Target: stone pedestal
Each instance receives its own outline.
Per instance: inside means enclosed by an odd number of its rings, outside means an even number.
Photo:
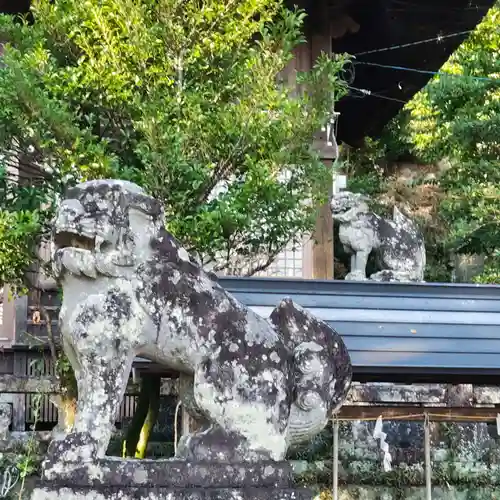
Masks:
[[[107,458],[93,462],[76,466],[63,466],[54,474],[41,480],[33,492],[32,500],[310,500],[314,497],[309,490],[293,487],[291,468],[287,462],[278,463],[274,462],[251,464],[192,463],[163,460],[124,460]]]

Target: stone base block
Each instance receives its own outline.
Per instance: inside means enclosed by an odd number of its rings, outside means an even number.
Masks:
[[[45,469],[42,479],[33,492],[31,500],[310,500],[314,497],[308,489],[294,488],[291,465],[286,462],[236,463],[218,463],[188,462],[165,460],[124,460],[109,458],[75,464],[60,463]]]
[[[31,500],[312,500],[313,495],[309,490],[303,489],[246,488],[209,488],[205,489],[197,488],[187,488],[177,489],[149,487],[111,487],[107,486],[88,488],[74,488],[63,487],[59,488],[52,486],[40,486],[35,489],[32,495]]]

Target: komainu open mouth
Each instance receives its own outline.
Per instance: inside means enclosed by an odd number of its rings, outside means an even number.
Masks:
[[[95,249],[95,237],[93,238],[80,234],[73,233],[68,231],[57,232],[54,238],[54,241],[58,249],[69,248],[74,248],[92,251]]]

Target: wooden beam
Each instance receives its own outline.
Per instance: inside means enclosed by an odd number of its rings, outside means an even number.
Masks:
[[[11,393],[15,394],[36,393],[55,393],[59,392],[59,384],[55,377],[50,376],[32,377],[21,375],[20,376],[8,374],[0,375],[0,393]],[[16,365],[21,366],[19,359],[16,359]]]
[[[431,421],[440,422],[466,422],[489,421],[496,421],[497,416],[500,412],[500,408],[488,407],[454,407],[405,405],[391,406],[343,406],[337,416],[339,420],[375,420],[381,415],[385,420],[398,419],[396,420],[418,421],[425,421],[425,414],[428,414]]]
[[[25,394],[33,393],[54,394],[58,394],[60,390],[60,386],[59,382],[55,376],[46,375],[40,376],[33,376],[6,374],[0,374],[0,393],[12,394],[16,394],[23,398]],[[178,383],[176,379],[162,379],[161,390],[161,395],[177,395],[179,391],[177,387]],[[130,379],[126,391],[127,395],[138,394],[140,389],[138,384],[134,384]],[[16,360],[16,366],[24,367],[25,361],[21,355]]]

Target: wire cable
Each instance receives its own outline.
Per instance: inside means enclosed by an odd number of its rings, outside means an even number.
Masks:
[[[344,66],[341,71],[341,77],[344,83],[348,84],[348,85],[353,83],[355,79],[356,74],[355,71],[355,67],[353,61],[348,61]]]
[[[436,42],[441,42],[442,40],[454,37],[461,36],[472,33],[475,30],[466,30],[458,32],[445,35],[438,35],[435,37],[413,42],[402,44],[361,52],[354,54],[356,56],[360,56],[369,54],[382,52],[400,49],[427,43]]]
[[[358,88],[350,86],[348,86],[349,89],[357,91],[361,93],[365,96],[370,96],[395,102],[401,103],[403,104],[407,104],[407,101],[406,101],[388,96],[386,96],[379,94],[367,89]]]
[[[454,77],[471,79],[481,81],[497,82],[500,83],[500,79],[496,78],[484,77],[480,77],[472,75],[468,75],[449,73],[442,72],[438,71],[422,70],[421,69],[399,66],[388,65],[370,62],[360,61],[355,61],[354,64],[357,65],[364,65],[384,68],[387,69],[392,69],[402,71],[414,72],[424,74],[436,76],[449,76]]]

